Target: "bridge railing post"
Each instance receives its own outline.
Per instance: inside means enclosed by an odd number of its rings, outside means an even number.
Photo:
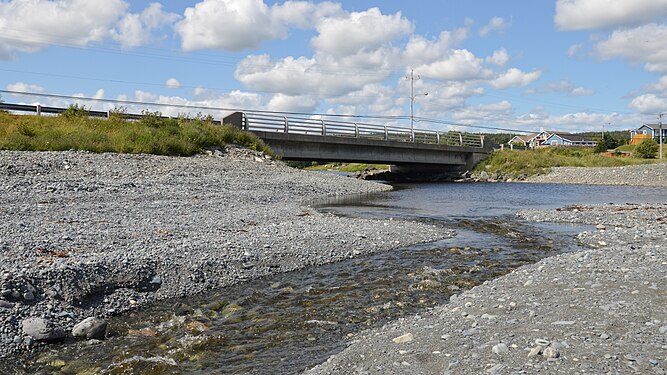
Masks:
[[[325,136],[326,136],[326,125],[324,120],[322,119],[323,120],[319,120],[321,121],[322,129],[322,135]]]
[[[480,145],[483,149],[484,145],[484,135],[481,135],[480,133]]]
[[[284,119],[284,132],[287,133],[289,132],[289,129],[288,120],[286,116],[282,118]]]
[[[463,138],[462,133],[459,133],[459,137],[460,145],[461,146],[465,145],[463,143]]]
[[[241,126],[242,129],[247,131],[249,127],[248,118],[245,113],[242,113],[242,117]]]
[[[37,116],[41,116],[42,111],[41,106],[42,105],[38,104],[36,106],[36,114]]]
[[[357,123],[354,123],[355,133],[355,137],[358,138],[359,138],[359,127]]]
[[[388,128],[385,124],[384,129],[384,140],[389,140],[389,135]]]
[[[436,132],[436,140],[437,144],[440,144],[440,132]]]

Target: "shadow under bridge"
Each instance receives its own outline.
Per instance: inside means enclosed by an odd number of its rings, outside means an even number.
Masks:
[[[268,144],[276,154],[280,155],[284,160],[330,162],[355,162],[392,165],[392,172],[407,174],[435,173],[456,175],[473,168],[475,164],[488,157],[492,151],[492,145],[485,142],[482,135],[457,132],[440,132],[431,130],[415,129],[395,126],[324,120],[301,117],[292,117],[253,112],[236,112],[224,118],[223,122],[254,133]]]

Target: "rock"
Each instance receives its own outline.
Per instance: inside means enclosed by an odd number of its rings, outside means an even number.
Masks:
[[[500,344],[494,345],[492,349],[493,353],[500,355],[505,354],[509,352],[509,349],[506,344],[502,343],[498,343]]]
[[[53,341],[62,339],[66,336],[65,331],[54,323],[43,318],[27,318],[22,321],[22,330],[25,335],[29,336],[38,341]]]
[[[33,293],[34,292],[28,291],[23,294],[23,298],[25,301],[29,301],[29,302],[34,300],[35,298],[35,297]]]
[[[601,224],[597,224],[596,227],[596,229],[603,231],[607,229],[606,228],[605,225]]]
[[[667,332],[667,325],[660,327],[659,330],[660,334],[666,334]]]
[[[542,353],[543,357],[547,359],[552,359],[559,358],[560,356],[560,352],[554,348],[550,346],[550,347],[545,348]]]
[[[532,358],[537,356],[541,354],[543,350],[543,347],[541,346],[537,346],[533,348],[529,351],[528,358]]]
[[[10,308],[14,307],[14,304],[3,300],[0,300],[0,308]]]
[[[74,326],[72,330],[72,335],[75,337],[84,337],[87,339],[103,339],[105,335],[107,327],[107,322],[102,319],[94,317],[89,317]]]
[[[407,343],[413,341],[414,337],[412,333],[408,333],[401,336],[395,337],[397,338],[392,339],[393,342],[399,344]]]

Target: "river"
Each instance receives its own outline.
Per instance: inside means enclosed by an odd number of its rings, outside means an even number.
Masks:
[[[397,185],[394,192],[316,202],[319,209],[342,215],[430,221],[457,231],[456,237],[432,243],[401,248],[390,252],[355,258],[337,263],[260,279],[185,300],[164,302],[136,313],[111,319],[111,339],[94,343],[69,342],[17,361],[17,367],[31,373],[46,373],[239,374],[273,374],[298,373],[321,362],[342,349],[358,332],[447,302],[450,296],[547,256],[581,249],[576,241],[576,233],[594,228],[583,226],[528,223],[517,219],[514,214],[521,208],[554,208],[572,204],[635,203],[658,203],[662,195],[659,188],[526,184],[439,184]]]

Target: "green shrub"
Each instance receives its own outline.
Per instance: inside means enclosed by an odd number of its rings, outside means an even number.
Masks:
[[[89,116],[89,112],[85,107],[84,105],[79,106],[78,104],[72,104],[63,112],[58,115],[67,119],[86,118]]]
[[[149,113],[140,121],[128,121],[123,119],[124,109],[113,110],[118,116],[110,115],[110,120],[85,117],[68,118],[64,116],[53,117],[47,116],[22,116],[0,113],[0,149],[15,150],[52,151],[76,149],[96,152],[147,153],[165,155],[188,156],[203,152],[207,148],[222,147],[226,144],[231,143],[275,156],[267,145],[255,135],[241,130],[229,125],[213,125],[211,117],[199,114],[193,119],[180,122],[176,119],[162,118],[159,112]],[[69,112],[80,113],[81,107],[75,107]]]
[[[639,144],[635,149],[634,155],[640,158],[647,159],[653,159],[658,151],[659,147],[658,143],[652,139],[646,139]]]

